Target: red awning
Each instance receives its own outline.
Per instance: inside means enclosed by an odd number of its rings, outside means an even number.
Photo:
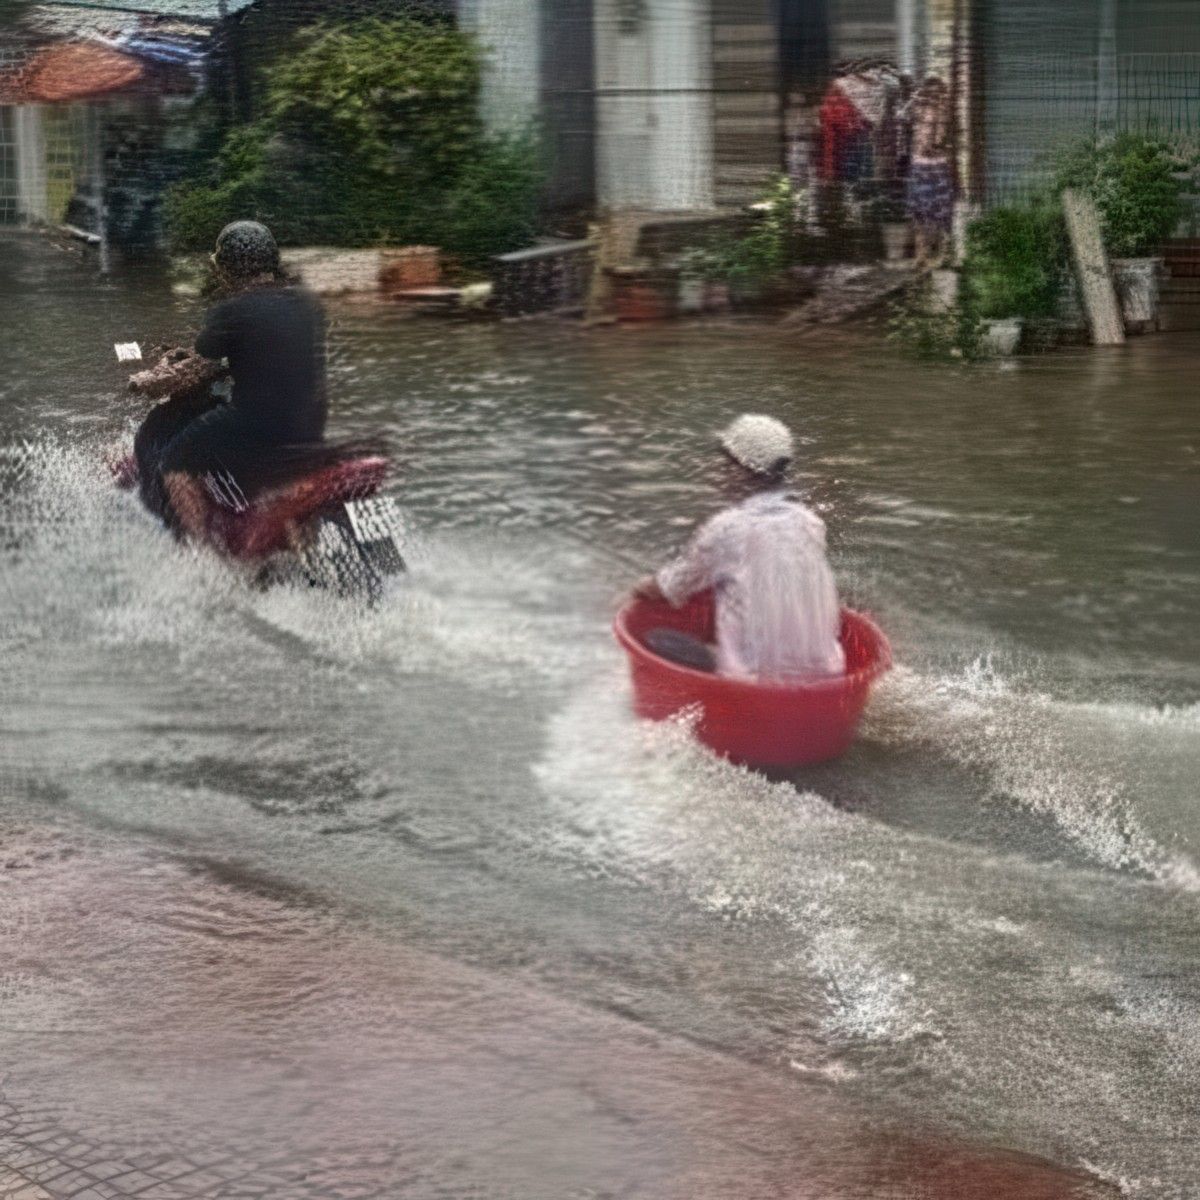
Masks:
[[[21,72],[19,89],[20,99],[9,102],[26,103],[75,101],[97,98],[127,89],[141,80],[145,70],[138,60],[121,52],[91,42],[66,42],[52,45],[38,51]]]

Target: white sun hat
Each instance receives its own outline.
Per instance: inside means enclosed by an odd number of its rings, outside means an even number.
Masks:
[[[782,422],[770,416],[754,414],[744,414],[733,421],[719,436],[720,445],[735,461],[747,469],[758,474],[769,474],[781,469],[794,456],[794,442],[791,432]]]

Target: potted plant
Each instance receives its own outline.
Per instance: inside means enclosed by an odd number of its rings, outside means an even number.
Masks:
[[[891,264],[898,264],[908,261],[912,236],[912,227],[908,221],[905,206],[902,199],[895,195],[889,195],[880,199],[877,208],[877,214],[883,246],[884,262]]]
[[[984,324],[968,307],[957,300],[947,303],[945,298],[935,294],[932,282],[926,278],[911,288],[893,305],[888,323],[888,339],[895,343],[909,356],[920,360],[942,362],[973,361],[990,356]]]
[[[788,178],[782,177],[772,183],[763,200],[751,207],[747,226],[725,232],[712,239],[702,252],[708,282],[726,285],[730,302],[736,307],[752,307],[791,300],[796,292],[796,284],[788,271],[799,258],[803,232],[800,204]]]
[[[1045,204],[1020,207],[997,207],[976,220],[968,227],[966,253],[963,268],[963,303],[983,324],[983,342],[994,354],[1007,355],[1015,352],[1025,328],[1035,330],[1035,339],[1044,344],[1056,310],[1066,255],[1062,218],[1055,209]]]
[[[720,258],[710,250],[702,247],[691,247],[678,257],[676,264],[679,274],[678,306],[681,313],[690,314],[711,311],[719,311],[729,307],[729,288],[723,277],[724,265]]]
[[[674,316],[677,310],[679,274],[675,268],[646,262],[638,262],[625,266],[607,268],[612,284],[612,299],[615,314],[620,321],[640,322],[662,320]]]
[[[1060,158],[1055,179],[1058,191],[1071,186],[1085,190],[1096,202],[1126,325],[1135,332],[1151,326],[1157,318],[1162,261],[1157,252],[1174,231],[1182,214],[1180,162],[1169,144],[1137,133],[1124,133],[1106,142],[1090,140],[1077,144]]]

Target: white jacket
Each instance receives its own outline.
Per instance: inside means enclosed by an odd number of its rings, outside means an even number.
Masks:
[[[827,560],[825,523],[796,497],[782,490],[759,493],[715,515],[696,532],[683,555],[660,571],[656,579],[664,595],[676,607],[707,587],[715,591],[718,668],[722,674],[778,680],[844,673],[844,653],[839,641],[840,607],[835,583]]]

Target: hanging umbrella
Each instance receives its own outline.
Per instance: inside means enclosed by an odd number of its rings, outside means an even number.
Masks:
[[[21,90],[27,102],[63,102],[93,99],[125,90],[141,80],[145,72],[143,65],[134,57],[92,42],[64,42],[49,46],[38,52],[24,70]]]

